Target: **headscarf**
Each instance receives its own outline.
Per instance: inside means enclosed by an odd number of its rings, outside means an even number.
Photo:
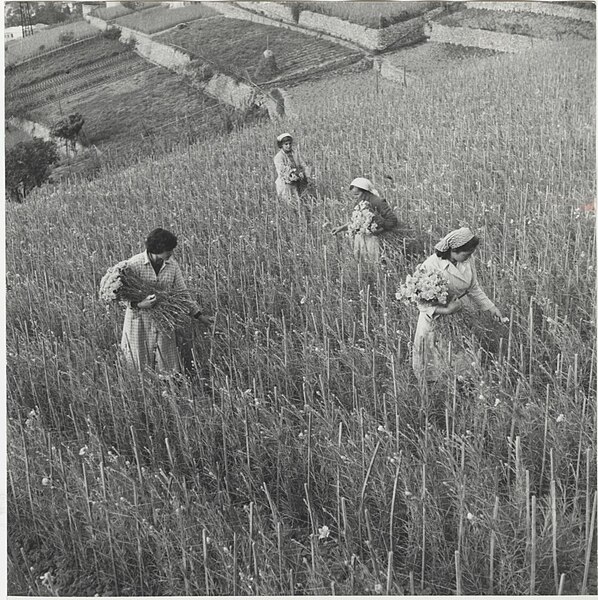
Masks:
[[[290,138],[292,141],[293,137],[290,133],[286,132],[277,136],[277,142],[280,143],[286,138]]]
[[[449,233],[436,244],[434,248],[440,252],[446,252],[450,249],[455,249],[461,247],[471,240],[475,236],[470,229],[466,227],[462,227]]]
[[[377,190],[373,186],[370,180],[362,177],[358,177],[351,182],[349,187],[356,187],[362,190],[368,191],[374,195],[379,197],[380,196]]]

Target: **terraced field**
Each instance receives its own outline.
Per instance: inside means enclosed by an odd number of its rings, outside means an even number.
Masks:
[[[51,77],[30,85],[23,86],[6,94],[6,100],[8,113],[12,109],[18,107],[22,110],[30,110],[44,105],[53,100],[65,98],[72,95],[95,87],[104,82],[114,82],[138,73],[154,68],[151,64],[132,52],[128,52],[107,57],[69,73],[64,73]]]
[[[464,27],[482,29],[513,34],[523,35],[551,40],[564,40],[595,39],[596,32],[595,24],[586,22],[544,15],[520,12],[514,13],[480,9],[468,8],[437,19],[442,25],[457,27]]]
[[[40,31],[31,36],[12,41],[5,44],[5,65],[14,65],[57,48],[65,44],[64,36],[69,36],[73,42],[79,40],[96,36],[98,32],[96,28],[93,27],[83,20],[74,22]]]
[[[235,76],[253,76],[264,51],[269,48],[273,53],[281,75],[290,75],[311,68],[315,68],[327,61],[353,58],[357,61],[362,55],[358,52],[336,44],[277,27],[221,17],[205,21],[201,20],[190,24],[184,29],[170,31],[156,37],[157,41],[178,47],[206,61],[219,71]]]
[[[113,65],[115,76],[100,84],[89,85],[72,95],[62,95],[61,100],[42,105],[31,112],[33,120],[50,125],[64,114],[77,111],[85,117],[84,135],[88,143],[117,154],[131,151],[142,144],[143,140],[152,139],[159,145],[202,132],[214,132],[222,129],[221,106],[217,101],[201,94],[184,83],[180,77],[163,68],[154,66],[136,57],[118,65]],[[140,68],[136,74],[132,72],[132,68]]]
[[[103,59],[131,51],[130,47],[115,40],[100,35],[80,42],[76,45],[67,47],[15,66],[9,68],[6,74],[5,85],[7,93],[16,91],[24,87],[62,74],[75,73],[80,69]]]
[[[152,7],[147,9],[142,12],[129,13],[116,19],[115,25],[131,28],[144,33],[151,34],[165,30],[178,24],[202,18],[210,17],[219,14],[212,9],[197,2],[190,5],[178,8],[172,9],[162,6]]]

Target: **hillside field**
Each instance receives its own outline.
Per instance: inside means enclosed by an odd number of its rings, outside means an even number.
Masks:
[[[272,51],[281,75],[285,75],[318,65],[327,60],[339,59],[360,54],[345,47],[322,39],[310,37],[298,32],[242,20],[221,17],[194,21],[182,30],[175,29],[155,37],[156,41],[181,48],[193,56],[206,61],[211,66],[221,72],[236,77],[255,79],[256,71],[263,53],[267,48]]]
[[[16,595],[339,595],[400,594],[469,595],[596,594],[596,292],[595,214],[585,209],[595,199],[595,44],[587,42],[549,52],[483,57],[400,86],[376,79],[375,73],[355,73],[293,88],[296,120],[248,127],[124,169],[105,172],[101,178],[33,191],[24,204],[6,206],[6,251],[8,593]],[[511,321],[505,325],[480,319],[471,324],[471,374],[440,391],[443,423],[431,422],[429,397],[419,392],[409,362],[417,310],[395,301],[396,288],[448,230],[467,224],[483,239],[475,258],[481,285]],[[142,250],[144,236],[158,225],[179,235],[176,256],[205,313],[216,315],[214,331],[187,333],[187,348],[197,367],[187,379],[127,372],[117,359],[124,310],[98,302],[98,284],[107,267]],[[370,178],[420,243],[422,253],[398,258],[376,273],[357,266],[348,239],[329,233],[350,215],[349,182],[358,175]],[[303,154],[316,168],[316,191],[300,210],[275,199],[273,158],[277,133],[293,131]],[[144,101],[119,85],[113,87],[110,109]],[[174,102],[177,88],[153,87]],[[477,340],[484,330],[496,344],[482,347]],[[159,77],[157,68],[132,78]]]

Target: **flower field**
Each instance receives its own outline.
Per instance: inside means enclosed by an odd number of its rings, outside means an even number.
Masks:
[[[6,205],[8,593],[18,595],[245,595],[486,594],[509,595],[596,594],[596,306],[595,181],[595,43],[579,43],[548,53],[488,57],[399,86],[363,72],[293,88],[297,120],[239,130],[95,179],[33,192],[22,205]],[[475,257],[481,286],[509,319],[509,324],[475,323],[492,329],[497,343],[491,352],[474,344],[470,376],[442,391],[443,424],[431,423],[429,400],[418,391],[409,357],[418,311],[396,300],[394,293],[441,236],[462,224],[471,227],[483,240]],[[197,369],[188,380],[128,373],[116,359],[124,312],[98,301],[98,284],[107,267],[140,251],[147,232],[160,225],[180,235],[176,256],[205,313],[217,316],[214,332],[188,331],[184,348]],[[347,238],[331,236],[330,229],[350,217],[349,182],[358,175],[369,178],[427,250],[374,272],[357,267]],[[317,193],[300,212],[275,200],[273,162],[276,135],[286,129],[295,134],[303,156],[315,166]],[[123,94],[113,107],[139,101]]]

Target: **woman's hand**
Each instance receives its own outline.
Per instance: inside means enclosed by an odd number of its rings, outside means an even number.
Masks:
[[[210,327],[212,327],[215,321],[215,317],[210,317],[200,314],[200,315],[196,317],[196,321],[203,325]]]
[[[337,235],[337,234],[347,230],[348,226],[348,224],[343,224],[343,225],[336,227],[331,230],[331,234],[333,235]]]
[[[151,294],[137,304],[137,308],[142,309],[148,309],[152,308],[155,304],[157,300],[156,296],[155,294]]]
[[[463,306],[461,300],[456,297],[449,302],[447,306],[440,306],[436,307],[435,313],[439,315],[450,315],[461,310]]]
[[[501,312],[497,307],[493,306],[492,308],[488,309],[488,311],[492,316],[495,320],[498,320],[502,322],[508,322],[508,318],[503,317],[502,313]]]

